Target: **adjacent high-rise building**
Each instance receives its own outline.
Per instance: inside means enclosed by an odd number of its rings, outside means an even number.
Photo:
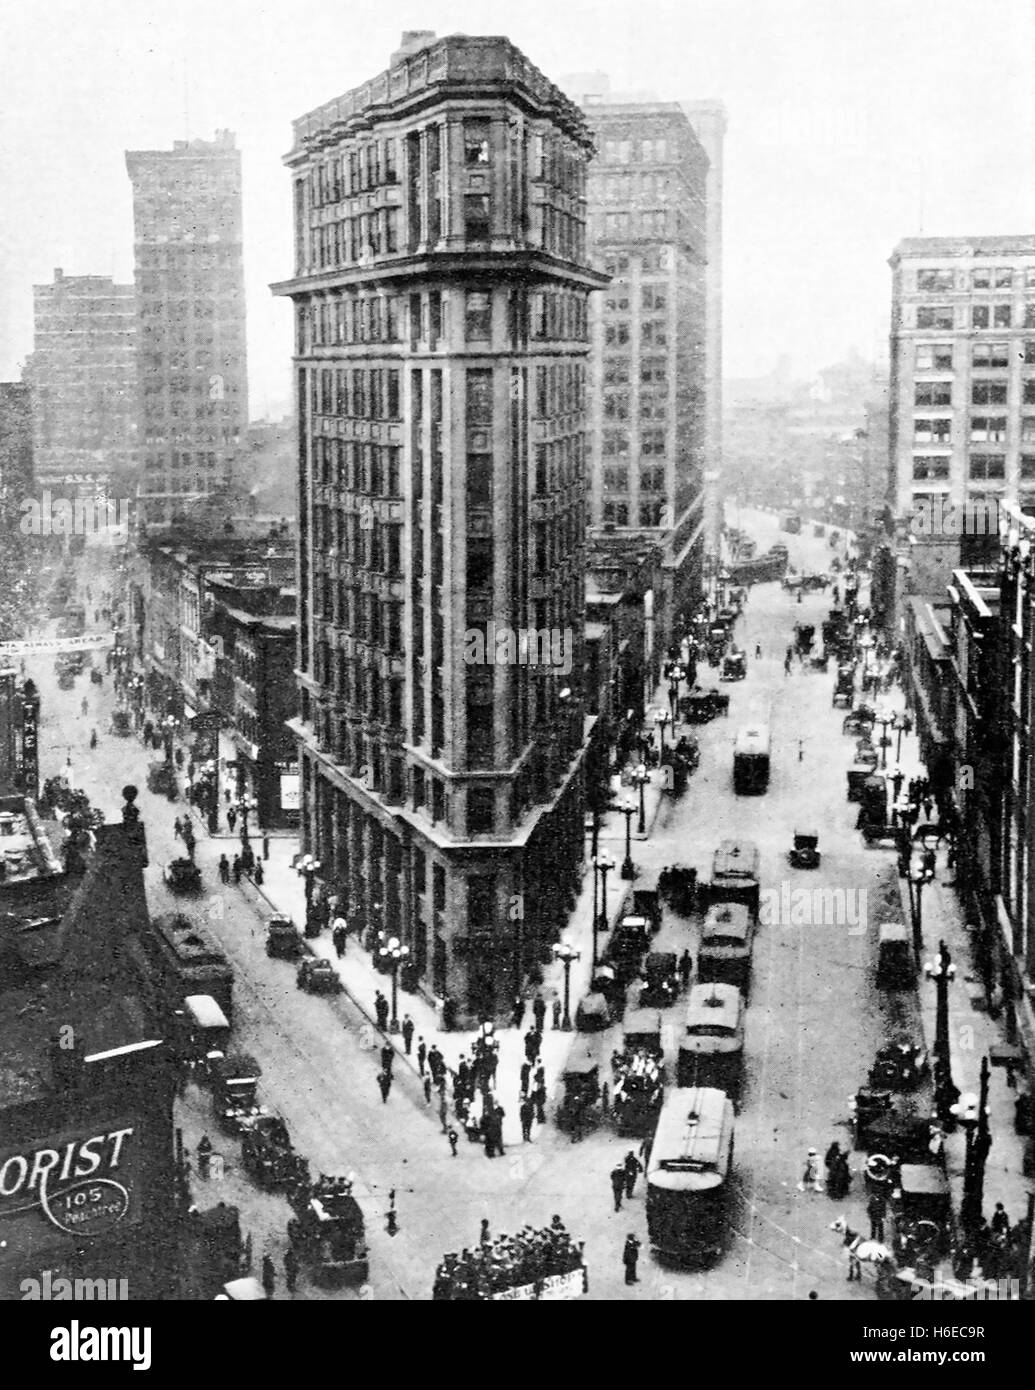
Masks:
[[[20,502],[33,495],[35,474],[32,399],[29,385],[24,382],[0,382],[0,511],[5,517],[18,517]]]
[[[968,549],[995,543],[997,502],[1006,499],[1035,510],[1035,235],[962,238],[908,238],[899,243],[890,260],[893,274],[888,502],[900,534],[901,593],[942,597],[954,569],[968,562]],[[984,509],[964,511],[965,504],[992,504]]]
[[[118,496],[135,483],[138,400],[137,385],[135,288],[101,276],[68,276],[56,268],[53,283],[34,286],[34,350],[24,373],[32,388],[36,469],[39,486],[74,497],[102,489]]]
[[[142,458],[140,506],[147,519],[168,520],[195,500],[222,491],[229,482],[237,447],[247,422],[247,372],[242,241],[241,161],[232,132],[219,130],[214,141],[176,141],[171,151],[126,152],[126,164],[133,185],[138,329],[139,417],[138,441]]]
[[[612,95],[604,74],[566,79],[592,127],[598,145],[589,180],[590,245],[596,264],[612,278],[605,295],[597,296],[591,316],[592,345],[590,523],[626,545],[630,531],[661,547],[662,561],[648,606],[658,642],[648,644],[645,688],[652,689],[657,674],[655,657],[673,641],[678,615],[694,607],[700,592],[705,526],[707,291],[707,156],[679,104]]]
[[[388,71],[296,121],[290,155],[295,219],[295,276],[273,288],[295,301],[299,471],[299,731],[304,842],[375,950],[379,933],[408,947],[412,981],[474,1018],[508,1006],[527,974],[547,956],[571,906],[583,853],[583,664],[588,318],[589,292],[606,281],[587,266],[585,176],[594,144],[582,112],[505,38],[407,34]]]

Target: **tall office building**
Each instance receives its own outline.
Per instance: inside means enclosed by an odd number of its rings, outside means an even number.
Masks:
[[[32,388],[37,482],[41,486],[73,497],[107,489],[116,497],[135,484],[137,413],[136,309],[134,288],[100,276],[66,276],[56,268],[52,284],[34,286],[34,350],[24,373]]]
[[[605,280],[587,267],[584,186],[592,139],[581,112],[505,38],[407,34],[388,71],[296,121],[290,155],[295,219],[295,275],[273,289],[295,300],[299,470],[299,600],[300,740],[304,841],[375,948],[379,931],[408,945],[414,981],[471,1017],[503,1009],[564,926],[583,855],[583,668],[587,299]]]
[[[232,132],[219,130],[214,141],[176,141],[171,151],[126,152],[126,164],[133,187],[134,207],[140,409],[139,445],[144,460],[140,488],[141,509],[148,519],[167,520],[199,498],[220,492],[229,483],[236,449],[247,423],[247,373],[242,245],[241,162]]]
[[[710,553],[717,555],[722,523],[723,415],[723,357],[722,344],[724,143],[727,126],[725,105],[719,100],[705,99],[679,103],[708,158],[705,199],[706,209],[705,230],[706,252],[705,281],[705,421],[704,434],[706,543]]]
[[[590,523],[625,544],[631,531],[661,547],[662,561],[650,599],[660,651],[672,643],[679,614],[695,606],[700,587],[704,541],[704,485],[706,424],[706,365],[707,157],[679,104],[611,95],[604,74],[567,79],[594,132],[598,149],[589,180],[590,243],[596,263],[612,278],[606,294],[597,297],[591,317],[592,349]]]
[[[0,512],[6,517],[18,518],[20,502],[34,494],[35,476],[32,399],[29,385],[24,382],[0,382]]]
[[[888,502],[899,529],[899,594],[942,598],[955,568],[977,561],[979,551],[995,547],[997,502],[1006,499],[1035,510],[1035,235],[964,238],[908,238],[899,243],[890,260],[893,274]],[[994,504],[967,516],[963,504],[977,502]]]

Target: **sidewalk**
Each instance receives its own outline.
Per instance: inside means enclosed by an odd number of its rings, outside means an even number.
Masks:
[[[948,988],[950,1053],[952,1078],[961,1094],[979,1095],[981,1062],[993,1046],[1006,1042],[1002,1025],[989,1016],[981,982],[972,964],[970,939],[958,897],[951,887],[953,872],[946,868],[944,847],[939,853],[935,880],[922,893],[923,964],[937,959],[939,941],[944,940],[957,973]],[[991,1144],[985,1171],[984,1213],[989,1219],[997,1202],[1002,1202],[1012,1223],[1027,1215],[1029,1193],[1035,1188],[1035,1175],[1024,1174],[1025,1139],[1014,1131],[1014,1105],[1018,1091],[1008,1086],[1006,1068],[996,1067],[990,1069],[988,1100]],[[959,1127],[945,1140],[945,1160],[955,1209],[958,1214],[963,1199],[966,1136]],[[917,981],[925,1041],[930,1048],[936,1029],[936,988],[923,973]],[[904,737],[900,765],[908,781],[921,770],[916,736]],[[909,892],[905,880],[899,879],[904,922],[910,923]],[[881,701],[897,708],[904,702],[901,690]]]

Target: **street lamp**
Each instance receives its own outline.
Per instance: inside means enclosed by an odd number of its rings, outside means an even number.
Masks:
[[[951,1108],[952,1113],[965,1130],[966,1141],[964,1179],[964,1193],[961,1209],[961,1224],[967,1236],[973,1239],[981,1223],[982,1216],[984,1172],[991,1140],[988,1124],[988,1102],[989,1066],[987,1056],[982,1058],[980,1074],[980,1096],[965,1092]]]
[[[903,733],[910,733],[913,726],[909,714],[903,711],[898,711],[895,716],[892,726],[897,733],[896,764],[901,762],[901,746]]]
[[[885,710],[875,714],[875,722],[880,725],[882,730],[880,742],[881,752],[881,760],[880,765],[881,769],[886,769],[886,752],[890,742],[886,732],[889,725],[893,724],[895,717]]]
[[[645,798],[644,789],[649,780],[649,774],[645,765],[641,762],[633,771],[631,779],[634,785],[638,786],[639,800],[638,835],[645,835]]]
[[[390,1029],[393,1034],[399,1031],[397,1007],[398,975],[401,964],[409,956],[409,947],[404,945],[394,936],[386,939],[382,931],[379,935],[380,942],[379,955],[389,968],[392,981],[392,1003]]]
[[[570,1012],[570,973],[572,963],[580,958],[581,952],[565,943],[554,944],[552,949],[554,958],[562,963],[565,973],[564,977],[565,981],[564,1002],[562,1025],[563,1031],[570,1031],[572,1026]]]
[[[303,877],[305,890],[306,921],[305,930],[306,937],[310,937],[317,934],[312,930],[313,924],[313,891],[315,878],[321,867],[321,863],[310,854],[304,854],[296,864],[296,871]]]
[[[922,868],[916,868],[906,875],[909,890],[915,954],[918,963],[923,947],[922,924],[922,894],[924,887],[934,880],[934,870]]]
[[[659,764],[663,761],[664,755],[664,736],[665,728],[670,721],[671,717],[668,711],[664,710],[660,710],[655,713],[654,717],[659,733]]]
[[[927,978],[934,981],[936,988],[936,1019],[934,1053],[934,1069],[935,1107],[940,1121],[944,1124],[950,1120],[954,1106],[959,1098],[959,1092],[952,1079],[949,1039],[949,1020],[948,987],[957,972],[944,941],[940,941],[937,961],[927,961],[924,968]]]
[[[596,872],[600,874],[601,882],[601,908],[599,916],[596,920],[600,931],[606,932],[608,928],[607,899],[607,875],[616,864],[609,854],[605,853],[598,856],[594,863]]]
[[[162,720],[162,724],[165,746],[165,759],[167,764],[171,765],[173,761],[173,736],[180,722],[170,713]]]
[[[241,818],[241,842],[243,848],[247,848],[249,843],[248,828],[248,815],[257,810],[257,801],[252,797],[243,794],[237,801],[237,808]]]
[[[621,876],[623,880],[633,880],[636,876],[636,870],[631,857],[631,820],[636,811],[636,805],[631,797],[626,797],[619,809],[626,819],[626,846],[625,857],[621,869]]]

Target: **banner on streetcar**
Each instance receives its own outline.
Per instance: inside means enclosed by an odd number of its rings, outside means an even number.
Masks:
[[[68,637],[0,642],[0,658],[18,658],[40,654],[62,653],[109,648],[115,645],[115,633],[86,634],[74,637]]]

